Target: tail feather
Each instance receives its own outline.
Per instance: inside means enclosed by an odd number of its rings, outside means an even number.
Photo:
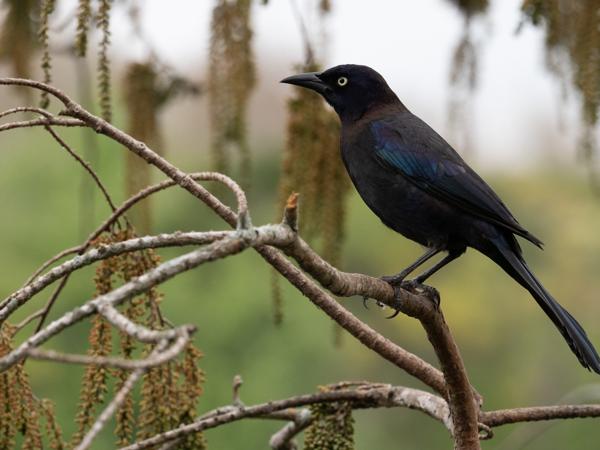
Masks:
[[[498,264],[514,279],[527,289],[561,333],[571,349],[583,366],[588,369],[600,374],[600,358],[598,354],[583,328],[570,313],[559,304],[546,290],[534,275],[520,255],[504,244],[496,246],[492,254],[484,252]]]

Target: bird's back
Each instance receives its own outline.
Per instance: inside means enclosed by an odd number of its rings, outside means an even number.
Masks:
[[[423,121],[411,113],[401,104],[396,107],[390,106],[370,111],[358,121],[351,123],[344,123],[342,129],[342,157],[355,186],[365,201],[384,223],[404,235],[424,245],[439,244],[447,240],[463,241],[465,245],[471,245],[468,226],[462,231],[456,227],[463,227],[474,218],[478,219],[524,237],[537,245],[542,243],[522,227],[487,183],[473,171],[454,149],[437,133]],[[419,229],[430,238],[419,237]]]

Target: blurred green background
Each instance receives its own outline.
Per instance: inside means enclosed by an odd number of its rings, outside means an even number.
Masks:
[[[293,289],[284,289],[284,321],[281,327],[273,325],[269,269],[253,251],[202,267],[163,285],[165,314],[176,323],[197,323],[196,342],[205,354],[202,365],[208,376],[200,406],[202,412],[231,401],[231,380],[236,373],[243,376],[242,399],[249,404],[316,390],[317,385],[344,380],[366,380],[423,387],[357,343],[353,338],[345,334],[340,349],[333,345],[333,323]],[[582,369],[558,333],[527,293],[478,253],[470,251],[430,281],[441,291],[443,311],[460,347],[473,384],[484,396],[486,409],[554,403],[562,401],[591,402],[600,400],[600,387],[595,376]],[[600,279],[597,272],[600,266],[600,207],[587,182],[575,173],[560,173],[558,166],[519,176],[487,172],[487,177],[520,219],[548,244],[543,252],[524,244],[528,261],[551,292],[582,322],[594,343],[600,342]],[[81,173],[72,160],[40,133],[19,131],[3,135],[0,171],[0,200],[3,211],[0,236],[0,292],[5,294],[17,288],[36,266],[59,250],[76,244],[78,191]],[[377,275],[393,273],[416,257],[421,249],[383,227],[353,192],[350,202],[343,269]],[[418,412],[396,409],[356,412],[356,444],[360,449],[399,449],[446,448],[451,444],[443,427]],[[484,443],[484,448],[596,449],[599,435],[597,420],[584,419],[547,424],[528,424],[498,428],[494,440]],[[67,435],[75,429],[71,420],[77,408],[78,386],[83,368],[30,360],[28,364],[36,394],[54,399],[58,415]],[[155,197],[156,231],[223,229],[223,224],[187,193],[170,190]],[[362,319],[404,347],[435,363],[435,358],[420,326],[408,317],[385,320],[389,312],[372,305],[365,311],[358,297],[340,300]],[[206,432],[211,449],[265,448],[269,436],[282,424],[250,420]],[[250,204],[255,224],[270,222],[275,214],[274,195],[279,168],[276,151],[256,160]],[[53,318],[88,299],[93,291],[91,268],[75,275],[52,312]],[[117,193],[120,186],[122,150],[102,139],[99,173]],[[47,347],[70,352],[85,352],[87,322],[53,339]],[[203,161],[191,154],[172,154],[170,159],[185,170],[194,171],[203,167]],[[39,294],[16,316],[20,318],[40,307],[50,292]],[[111,448],[112,438],[107,430],[96,448]],[[80,136],[75,132],[64,133],[75,144]],[[166,259],[182,249],[158,252]],[[29,326],[18,337],[31,331]]]
[[[446,127],[447,94],[461,88],[447,82],[453,49],[465,29],[465,17],[456,13],[450,3],[486,3],[430,0],[421,2],[372,2],[372,9],[335,1],[330,25],[331,55],[325,61],[368,63],[380,69],[411,108],[456,144],[465,138],[459,130],[467,129],[471,146],[458,147],[503,198],[522,224],[547,244],[543,252],[523,242],[526,259],[547,288],[582,323],[592,341],[600,346],[600,198],[588,179],[593,157],[575,158],[580,135],[577,94],[557,103],[560,87],[549,78],[543,65],[544,36],[529,29],[516,37],[513,30],[521,17],[521,1],[491,2],[488,18],[471,30],[476,45],[488,45],[482,54],[478,90],[470,91],[460,128]],[[343,380],[363,380],[424,387],[344,334],[340,347],[335,347],[333,322],[284,282],[283,325],[274,326],[270,269],[252,249],[240,255],[195,269],[161,286],[164,314],[175,323],[195,323],[198,327],[195,341],[205,354],[201,364],[207,376],[199,413],[231,402],[231,382],[236,373],[244,377],[241,398],[247,405],[314,391],[318,386]],[[600,402],[599,377],[583,370],[556,330],[529,295],[492,263],[472,250],[430,280],[441,293],[443,311],[461,349],[472,383],[484,397],[486,410],[533,405]],[[64,248],[76,245],[110,212],[98,194],[82,209],[83,171],[41,130],[17,130],[0,134],[0,294],[2,298],[19,287],[38,265]],[[272,2],[254,16],[258,86],[249,106],[248,131],[252,160],[249,200],[254,225],[268,223],[279,217],[276,197],[285,138],[285,99],[290,91],[276,84],[303,57],[297,29],[284,2]],[[211,2],[162,2],[151,0],[145,23],[161,56],[189,76],[204,75]],[[341,268],[377,276],[395,273],[419,256],[421,248],[385,228],[351,190]],[[401,409],[356,411],[356,449],[432,449],[452,447],[444,427],[418,412]],[[206,97],[185,97],[160,113],[165,157],[189,173],[211,168]],[[600,449],[600,427],[596,418],[505,426],[494,430],[495,438],[482,444],[484,449]],[[27,366],[36,395],[54,399],[59,420],[67,438],[74,430],[82,368],[28,360]],[[153,204],[153,233],[227,228],[213,213],[185,192],[174,189],[156,195]],[[390,313],[370,303],[367,311],[358,297],[339,300],[360,318],[403,347],[435,364],[435,356],[418,322],[401,315],[391,321],[384,318]],[[206,432],[210,449],[263,449],[282,423],[251,419]],[[124,149],[101,137],[91,160],[117,202],[124,200]],[[90,298],[94,291],[92,267],[75,274],[50,315],[53,319]],[[89,323],[81,323],[50,341],[46,347],[68,352],[85,353]],[[122,20],[113,24],[115,80],[122,75],[123,59],[137,57],[136,41],[128,41]],[[78,89],[71,60],[57,55],[54,81],[76,98]],[[64,130],[59,131],[74,148],[88,150],[90,131]],[[126,128],[124,94],[115,81],[115,125]],[[15,317],[15,322],[41,307],[50,294],[51,288],[32,299]],[[2,87],[0,94],[2,109],[23,104],[24,99]],[[114,440],[108,427],[93,448],[112,448]],[[159,250],[165,260],[185,250]],[[383,27],[376,20],[396,20],[398,28]],[[70,42],[72,35],[56,32],[58,41]],[[363,19],[367,34],[353,32]],[[18,342],[32,331],[31,325],[18,334]],[[0,76],[12,75],[6,65],[0,67]],[[441,35],[435,40],[428,33],[434,28]],[[164,179],[156,172],[151,173],[154,181]],[[161,19],[165,29],[152,28]],[[190,51],[202,56],[191,61]],[[197,14],[199,23],[188,21]]]

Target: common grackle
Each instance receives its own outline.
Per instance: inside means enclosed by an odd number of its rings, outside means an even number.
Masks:
[[[438,270],[464,253],[468,247],[474,248],[491,259],[523,287],[528,290],[561,333],[583,366],[600,374],[600,358],[580,324],[554,299],[536,278],[524,260],[516,236],[520,236],[541,248],[542,242],[521,226],[491,187],[475,173],[449,144],[423,121],[411,113],[390,88],[381,75],[369,67],[358,65],[340,65],[319,73],[305,73],[285,78],[282,82],[307,88],[317,92],[335,109],[341,121],[341,156],[352,181],[363,200],[385,225],[406,237],[426,247],[424,255],[396,276],[382,278],[394,285],[401,283],[407,275],[439,252],[448,252],[444,258],[414,279],[413,283],[421,283]]]

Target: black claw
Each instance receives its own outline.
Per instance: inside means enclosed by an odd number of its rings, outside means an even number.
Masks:
[[[386,317],[386,319],[391,319],[396,317],[400,312],[399,310],[395,310],[395,312],[391,315]]]
[[[369,297],[363,297],[363,306],[365,309],[369,309],[368,307],[368,303]]]

